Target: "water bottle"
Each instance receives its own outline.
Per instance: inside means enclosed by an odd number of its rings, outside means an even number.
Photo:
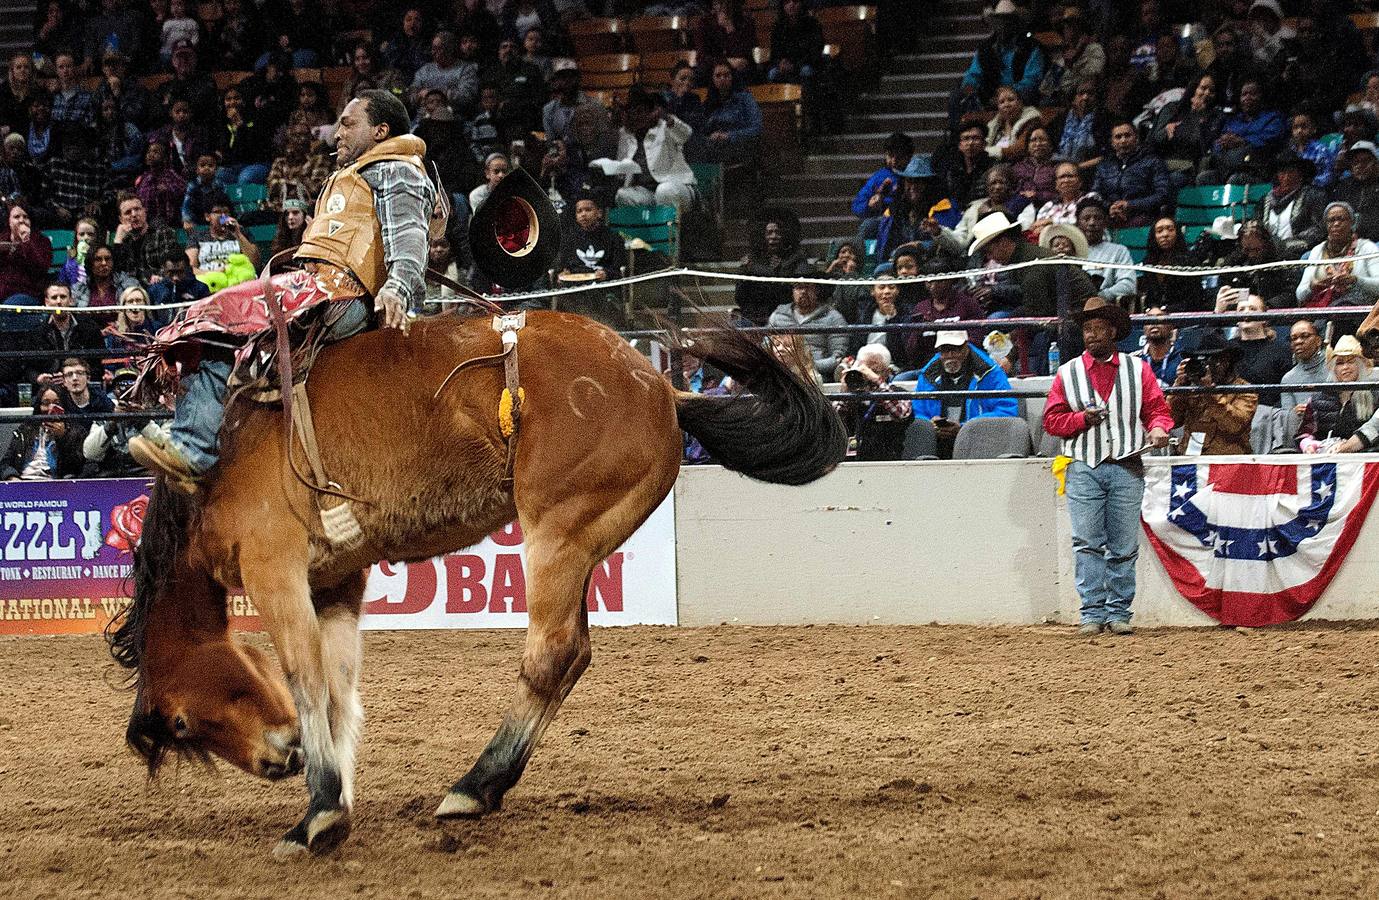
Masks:
[[[1060,363],[1060,352],[1056,341],[1051,341],[1049,346],[1048,355],[1048,374],[1052,375],[1057,373]]]

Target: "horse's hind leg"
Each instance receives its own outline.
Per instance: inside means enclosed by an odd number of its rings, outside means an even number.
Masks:
[[[304,551],[299,557],[281,550],[279,545],[251,555],[247,548],[241,551],[241,579],[276,647],[296,705],[305,755],[309,805],[305,817],[284,836],[273,852],[281,859],[309,850],[314,853],[329,852],[349,835],[350,822],[344,782],[330,723],[330,680],[326,673],[322,623],[318,621],[307,576]]]
[[[591,657],[584,589],[597,557],[565,538],[542,540],[538,530],[526,531],[527,543],[529,625],[516,695],[500,726],[470,771],[455,784],[435,812],[438,817],[474,817],[500,808],[504,793],[516,783],[542,734],[553,719],[563,701],[587,667]]]

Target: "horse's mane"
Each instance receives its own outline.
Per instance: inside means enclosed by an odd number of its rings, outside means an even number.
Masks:
[[[175,562],[188,533],[188,527],[197,507],[193,499],[167,485],[164,479],[160,478],[154,482],[139,541],[134,553],[132,602],[107,624],[105,631],[111,655],[124,668],[137,672],[142,661],[145,644],[145,631],[149,610],[154,600],[160,593],[170,589],[176,569]]]

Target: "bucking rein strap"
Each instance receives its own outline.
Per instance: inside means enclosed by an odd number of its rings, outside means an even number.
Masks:
[[[285,312],[271,278],[274,263],[296,248],[288,248],[271,257],[260,276],[264,297],[275,328],[276,365],[283,408],[284,439],[290,469],[300,482],[315,493],[325,535],[332,545],[350,547],[362,538],[362,530],[352,510],[351,502],[371,502],[345,492],[339,484],[328,479],[321,461],[304,380],[293,386],[292,360]],[[508,443],[504,485],[511,487],[515,457],[515,439],[523,395],[519,384],[516,353],[517,331],[525,325],[525,313],[507,315],[501,307],[463,285],[428,267],[426,279],[450,288],[462,296],[459,301],[495,314],[492,327],[502,335],[502,351],[498,354],[468,360],[455,367],[436,391],[435,398],[455,374],[470,364],[504,359],[506,384],[499,406],[500,429]],[[302,444],[311,472],[309,478],[298,469],[293,451],[294,433]],[[327,508],[325,497],[333,497],[341,501]],[[301,415],[293,416],[294,402],[301,405]]]

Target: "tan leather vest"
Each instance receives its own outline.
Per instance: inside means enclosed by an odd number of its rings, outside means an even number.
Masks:
[[[354,162],[334,173],[325,184],[316,202],[313,221],[305,228],[301,245],[294,254],[294,258],[323,260],[351,272],[370,295],[376,295],[387,279],[381,228],[375,213],[372,190],[361,174],[361,169],[372,163],[388,160],[410,163],[425,175],[422,159],[426,151],[425,143],[413,135],[403,135],[382,141]]]

